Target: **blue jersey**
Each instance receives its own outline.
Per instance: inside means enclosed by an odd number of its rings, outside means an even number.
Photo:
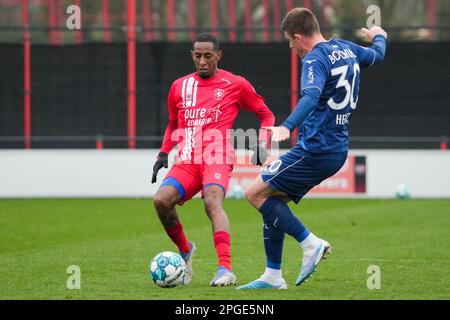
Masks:
[[[366,68],[383,61],[386,48],[386,41],[383,36],[379,35],[374,38],[374,43],[371,47],[365,48],[349,41],[334,39],[319,43],[302,59],[301,92],[302,96],[296,109],[290,117],[282,124],[291,130],[299,127],[299,134],[298,145],[306,151],[317,153],[342,152],[348,150],[349,120],[357,105],[359,92],[361,68]]]

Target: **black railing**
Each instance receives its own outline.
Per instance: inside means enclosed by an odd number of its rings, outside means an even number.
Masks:
[[[0,149],[19,148],[27,142],[31,142],[31,148],[39,149],[48,148],[76,148],[80,147],[84,149],[96,149],[120,148],[122,144],[124,149],[130,140],[127,136],[116,136],[88,135],[86,136],[32,136],[28,138],[21,136],[0,136]],[[350,137],[350,149],[433,149],[448,150],[449,147],[450,137],[443,135],[444,136],[424,137],[396,137],[388,136],[384,137],[370,136],[358,136]],[[137,144],[138,148],[159,148],[163,138],[162,136],[137,136],[133,139]],[[291,146],[287,143],[283,143],[279,146],[284,149]],[[16,147],[10,147],[12,143]]]

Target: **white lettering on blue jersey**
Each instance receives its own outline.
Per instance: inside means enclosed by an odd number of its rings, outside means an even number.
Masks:
[[[319,44],[304,57],[303,62],[301,85],[302,91],[311,88],[317,88],[321,93],[318,104],[305,119],[299,131],[299,143],[302,148],[312,152],[340,152],[348,149],[348,133],[349,121],[352,111],[356,108],[359,92],[360,68],[357,52],[349,42],[338,40],[331,40]]]

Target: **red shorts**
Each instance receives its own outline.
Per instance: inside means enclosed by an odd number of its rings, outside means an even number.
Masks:
[[[233,165],[223,164],[214,164],[210,165],[202,164],[175,164],[170,170],[163,181],[163,185],[171,185],[168,178],[173,178],[181,185],[184,190],[179,190],[180,192],[184,191],[184,198],[178,203],[181,205],[195,196],[198,192],[202,191],[202,197],[205,188],[210,185],[218,185],[223,188],[225,195],[227,193],[233,167]]]

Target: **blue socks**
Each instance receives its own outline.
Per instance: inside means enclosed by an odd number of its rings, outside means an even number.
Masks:
[[[263,229],[263,234],[264,246],[267,259],[266,267],[273,269],[281,269],[282,254],[283,246],[285,235],[285,233],[278,228],[277,228],[272,225],[266,225],[264,222]]]
[[[286,203],[274,197],[269,197],[258,210],[262,213],[264,222],[263,231],[264,243],[267,260],[267,267],[273,269],[281,269],[281,262],[283,245],[285,234],[286,233],[292,236],[299,242],[303,241],[309,234],[309,231],[292,212]]]

